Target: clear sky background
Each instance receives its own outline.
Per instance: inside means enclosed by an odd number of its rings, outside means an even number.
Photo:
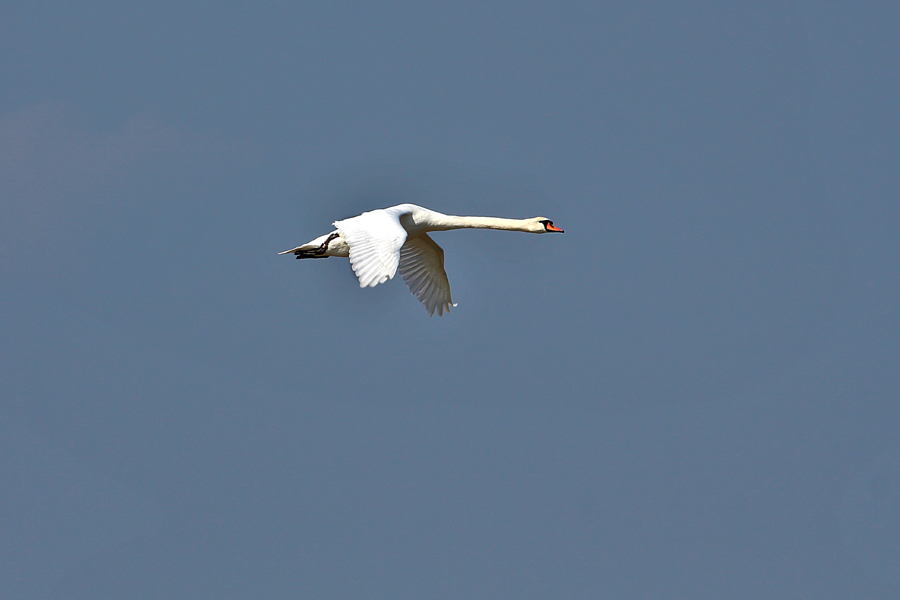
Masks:
[[[400,599],[888,598],[900,588],[900,242],[900,6],[895,2],[33,2],[6,3],[0,21],[0,597],[23,599],[369,598]],[[400,280],[361,291],[346,260],[296,261],[275,253],[328,232],[334,220],[405,201],[449,213],[552,218],[565,236],[468,231],[438,234],[458,309],[431,320]]]

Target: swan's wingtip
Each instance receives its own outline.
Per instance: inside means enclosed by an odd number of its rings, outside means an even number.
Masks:
[[[429,317],[432,317],[436,314],[442,317],[445,313],[449,314],[451,307],[457,307],[457,304],[453,303],[448,303],[446,304],[440,305],[431,310],[426,309],[429,313]]]

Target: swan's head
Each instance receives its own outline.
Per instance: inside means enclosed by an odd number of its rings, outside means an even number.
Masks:
[[[564,233],[564,230],[555,226],[552,221],[544,217],[536,217],[529,220],[532,222],[529,228],[532,232],[537,233],[553,232]]]

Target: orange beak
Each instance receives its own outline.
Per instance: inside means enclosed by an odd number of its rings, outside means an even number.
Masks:
[[[564,233],[564,230],[557,227],[551,224],[547,224],[546,226],[546,230],[550,232],[555,232]]]

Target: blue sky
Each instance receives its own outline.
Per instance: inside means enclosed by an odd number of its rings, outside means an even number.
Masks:
[[[21,598],[723,598],[880,598],[900,586],[900,450],[897,361],[898,172],[898,9],[889,3],[307,3],[91,3],[16,3],[0,18],[0,299],[2,306],[0,596]],[[407,201],[448,213],[552,218],[564,237],[463,230],[438,235],[458,308],[443,318],[429,318],[400,280],[361,291],[346,260],[295,261],[275,253],[328,232],[333,220]]]

